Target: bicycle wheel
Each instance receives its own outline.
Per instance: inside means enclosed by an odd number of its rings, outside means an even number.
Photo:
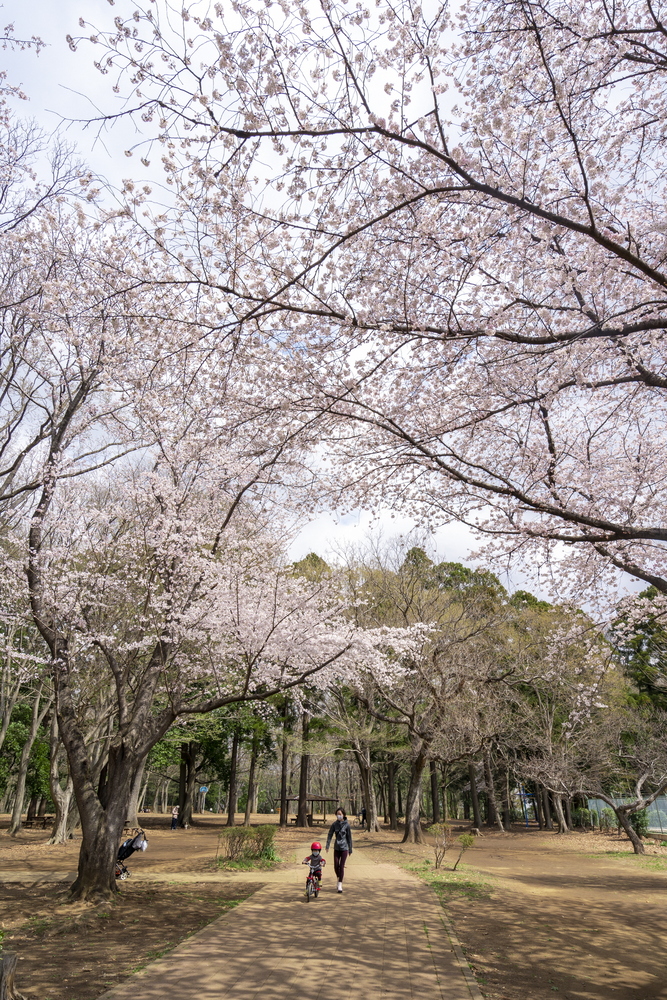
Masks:
[[[311,897],[314,892],[313,884],[311,879],[308,879],[306,885],[306,901],[309,902]]]

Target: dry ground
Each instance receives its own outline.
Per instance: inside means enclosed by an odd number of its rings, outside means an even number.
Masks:
[[[457,874],[445,872],[436,884],[484,994],[494,1000],[546,1000],[556,994],[576,1000],[667,1000],[667,976],[664,957],[667,947],[667,849],[653,843],[646,858],[635,858],[627,841],[612,836],[593,834],[559,836],[516,828],[509,834],[486,833],[465,856]],[[62,887],[7,884],[0,888],[0,926],[8,931],[4,945],[21,953],[19,986],[26,995],[41,1000],[92,1000],[110,984],[175,943],[257,888],[242,872],[218,882],[178,884],[179,873],[213,872],[220,818],[207,817],[193,830],[170,832],[166,817],[145,816],[150,850],[129,860],[136,879],[125,884],[119,903],[102,911],[62,904]],[[79,843],[48,848],[43,831],[28,831],[14,843],[0,832],[0,871],[75,871]],[[399,836],[388,831],[372,835],[355,832],[357,843],[376,858],[412,867],[432,882],[429,846],[401,845]],[[279,851],[288,864],[296,861],[296,845],[303,843],[305,831],[292,828],[279,836]],[[356,892],[353,857],[348,873],[347,893]],[[161,878],[174,873],[174,884],[149,882],[151,872]],[[323,839],[322,827],[312,833]]]

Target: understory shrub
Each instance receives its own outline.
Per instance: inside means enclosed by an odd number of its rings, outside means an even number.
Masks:
[[[602,809],[600,816],[600,826],[602,830],[607,832],[613,830],[618,825],[616,816],[613,809],[606,807]]]
[[[449,845],[449,832],[447,826],[442,823],[436,823],[428,827],[427,832],[433,836],[434,840],[435,867],[439,869],[444,859],[446,851]]]
[[[572,811],[572,819],[574,827],[582,827],[586,829],[593,826],[593,814],[591,810],[587,808],[578,808]]]
[[[257,860],[277,860],[274,843],[276,827],[269,825],[263,825],[256,827],[230,827],[223,830],[219,836],[219,852],[224,859],[230,861]]]
[[[637,836],[644,839],[648,834],[649,829],[648,818],[648,813],[647,809],[642,809],[633,813],[629,816],[630,822]]]

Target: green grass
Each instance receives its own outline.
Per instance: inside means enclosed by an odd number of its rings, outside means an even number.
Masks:
[[[429,859],[419,863],[404,863],[403,867],[417,875],[433,888],[443,904],[453,899],[462,898],[473,900],[485,900],[489,899],[493,890],[493,885],[489,879],[466,865],[460,865],[456,872],[441,868],[435,870]]]
[[[224,858],[218,858],[216,862],[216,867],[221,870],[230,871],[244,871],[267,870],[272,870],[281,859],[277,855],[272,858],[246,859],[231,861]]]
[[[613,851],[608,851],[601,855],[597,854],[584,855],[585,857],[596,858],[604,857],[629,861],[637,867],[660,871],[667,871],[667,858],[653,855],[637,855],[625,852]]]

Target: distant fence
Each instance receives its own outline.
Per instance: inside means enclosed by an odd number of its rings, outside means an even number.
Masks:
[[[647,809],[649,831],[656,832],[667,834],[667,796],[659,796]],[[599,817],[603,808],[610,808],[603,800],[591,797],[588,801],[588,808],[596,811]],[[612,799],[616,805],[630,800],[627,798],[619,797]]]

